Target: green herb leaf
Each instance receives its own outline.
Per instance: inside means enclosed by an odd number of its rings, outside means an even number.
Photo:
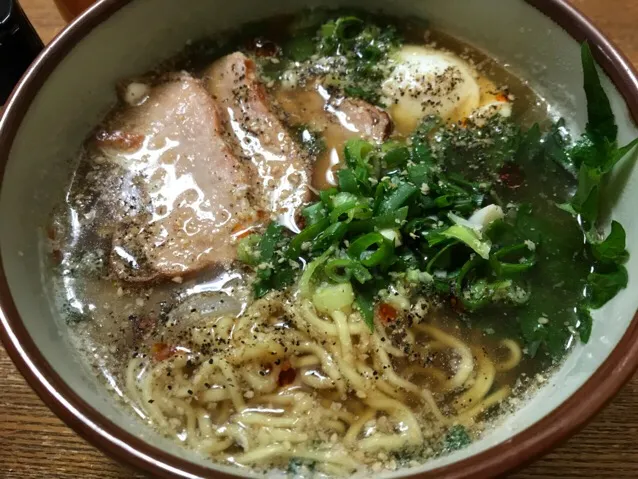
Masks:
[[[339,190],[336,188],[328,188],[321,191],[320,191],[319,195],[322,203],[327,207],[331,209],[333,208],[333,203],[332,198],[338,194]]]
[[[603,163],[604,159],[601,158],[602,154],[601,150],[594,142],[590,134],[586,133],[581,136],[581,137],[568,151],[569,157],[576,168],[580,168],[584,165],[591,167],[597,167]]]
[[[443,440],[442,449],[442,453],[446,454],[466,447],[471,444],[472,441],[465,427],[461,425],[455,425],[450,427]]]
[[[617,133],[617,129],[613,112],[608,98],[601,84],[594,59],[589,44],[584,42],[581,49],[581,57],[584,76],[584,87],[587,100],[588,121],[587,126],[587,131],[598,141],[607,140],[610,144],[616,141]]]
[[[593,320],[590,311],[585,307],[581,305],[577,307],[577,315],[578,321],[577,328],[581,342],[585,344],[589,341],[591,334],[593,324]]]
[[[275,252],[286,249],[286,238],[283,233],[284,227],[274,222],[271,222],[262,236],[257,247],[259,254],[259,263],[260,267],[257,268],[257,278],[253,285],[254,294],[256,298],[260,298],[270,291],[282,289],[292,283],[294,279],[294,275],[291,267],[287,260],[280,263],[276,257]]]
[[[585,164],[581,164],[578,179],[578,187],[576,192],[571,201],[571,206],[575,212],[579,214],[590,224],[594,224],[598,217],[599,207],[599,195],[600,191],[599,187],[601,182],[601,174],[599,170],[594,168],[589,167]]]
[[[610,233],[605,240],[599,243],[592,243],[591,246],[594,257],[599,261],[606,263],[616,263],[621,264],[628,260],[629,254],[626,249],[626,236],[625,231],[621,224],[616,221],[612,221]]]
[[[617,295],[620,290],[626,288],[628,281],[628,274],[626,268],[621,265],[614,265],[603,269],[599,272],[589,273],[587,280],[587,296],[590,306],[594,309],[600,308]]]
[[[628,144],[620,148],[616,149],[610,154],[608,156],[602,168],[603,173],[609,173],[617,163],[629,153],[638,143],[638,137]]]
[[[287,469],[286,474],[289,479],[296,479],[302,477],[308,477],[308,475],[313,475],[316,468],[316,462],[304,458],[292,457],[289,461]]]
[[[302,62],[310,58],[316,51],[316,41],[313,34],[309,31],[307,31],[293,38],[283,46],[283,52],[285,56],[296,62]]]
[[[538,123],[536,123],[524,134],[516,154],[516,162],[531,162],[535,160],[542,151],[543,145],[541,141],[542,135],[540,127]]]
[[[573,174],[573,167],[572,160],[567,153],[567,147],[571,140],[571,139],[565,128],[565,122],[562,118],[553,124],[550,130],[543,138],[543,152],[546,158],[558,164]]]

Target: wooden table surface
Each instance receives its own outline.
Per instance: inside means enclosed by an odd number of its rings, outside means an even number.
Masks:
[[[44,478],[123,479],[146,477],[114,462],[80,438],[48,410],[25,382],[0,345],[0,478]],[[638,478],[638,374],[601,414],[596,417],[589,426],[566,443],[538,461],[510,477],[515,479],[548,478]],[[634,63],[638,66],[638,2],[634,0],[571,0],[575,5],[591,18],[608,35],[615,41]],[[22,0],[21,4],[46,44],[61,29],[63,23],[51,0]]]

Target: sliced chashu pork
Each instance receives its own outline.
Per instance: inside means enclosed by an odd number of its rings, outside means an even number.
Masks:
[[[204,77],[208,89],[213,98],[219,103],[226,116],[227,128],[239,145],[242,155],[247,158],[252,166],[253,184],[257,186],[254,199],[262,199],[262,208],[275,214],[281,223],[294,231],[297,230],[295,216],[299,209],[310,197],[309,182],[309,160],[305,151],[298,145],[273,109],[264,86],[258,79],[255,63],[243,54],[238,52],[219,59],[205,72]]]
[[[326,145],[326,150],[318,159],[313,183],[316,188],[321,189],[334,185],[332,170],[338,166],[345,142],[352,138],[362,138],[379,143],[387,139],[392,131],[393,125],[388,113],[360,99],[348,98],[334,98],[320,83],[303,88],[290,88],[282,87],[277,89],[274,96],[278,106],[283,112],[286,118],[286,122],[295,125],[304,125],[321,133]]]
[[[338,138],[344,140],[356,137],[378,142],[385,141],[392,131],[392,123],[388,113],[360,99],[350,98],[332,98],[326,89],[319,84],[313,87],[289,89],[280,87],[275,93],[275,98],[279,107],[283,110],[291,123],[307,125],[316,130],[323,132],[325,136]]]
[[[361,137],[378,142],[382,142],[387,139],[392,132],[393,125],[389,115],[383,110],[360,99],[350,98],[346,98],[328,104],[326,111],[331,114],[332,118],[336,116],[339,120],[339,124],[347,133],[350,138],[355,137]],[[332,126],[336,122],[332,120]]]
[[[124,171],[135,173],[135,182],[143,192],[143,205],[124,218],[116,228],[112,242],[111,267],[118,277],[131,281],[147,281],[159,278],[174,278],[197,271],[217,263],[228,263],[236,257],[236,247],[232,241],[233,228],[246,222],[246,217],[254,214],[247,201],[248,181],[243,167],[225,140],[218,108],[199,81],[184,74],[151,89],[146,100],[141,105],[128,107],[116,114],[97,138],[97,144],[110,161],[118,163]]]

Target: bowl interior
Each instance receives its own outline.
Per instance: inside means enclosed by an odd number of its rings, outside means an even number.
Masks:
[[[180,50],[188,42],[248,21],[299,9],[296,0],[260,2],[245,0],[229,2],[191,0],[187,9],[182,3],[171,0],[137,0],[126,5],[86,35],[55,68],[28,108],[11,149],[0,192],[0,215],[3,227],[0,231],[0,252],[11,294],[29,335],[53,369],[73,391],[119,427],[173,454],[204,465],[206,461],[178,447],[135,420],[121,408],[72,349],[65,333],[65,322],[53,306],[47,273],[43,266],[46,253],[44,228],[54,205],[60,201],[77,152],[83,140],[115,100],[114,84],[117,80],[145,71]],[[426,18],[435,26],[485,51],[525,79],[561,113],[576,130],[585,123],[586,114],[578,43],[550,19],[524,1],[484,0],[480,2],[461,0],[434,1],[394,0],[390,6],[383,0],[353,1],[322,0],[313,3],[332,6],[355,5],[376,10],[385,8],[393,15]],[[638,308],[638,295],[632,294],[638,284],[638,254],[633,254],[627,266],[630,272],[630,286],[600,311],[596,311],[592,338],[587,346],[577,345],[560,369],[528,403],[482,439],[466,449],[432,461],[410,472],[421,472],[470,456],[505,441],[548,414],[576,391],[607,358],[623,335]],[[609,194],[614,216],[626,227],[630,248],[638,239],[638,221],[634,209],[638,201],[638,172],[633,170],[631,161],[625,160],[616,175]],[[625,102],[606,76],[602,81],[609,94],[619,127],[619,141],[623,144],[638,136]],[[405,476],[406,470],[385,475],[391,477]],[[77,418],[84,412],[74,411]]]

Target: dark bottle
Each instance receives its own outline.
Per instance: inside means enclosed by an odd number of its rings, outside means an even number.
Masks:
[[[16,0],[0,0],[0,105],[4,104],[15,85],[31,63],[42,49],[43,45],[40,39]]]

